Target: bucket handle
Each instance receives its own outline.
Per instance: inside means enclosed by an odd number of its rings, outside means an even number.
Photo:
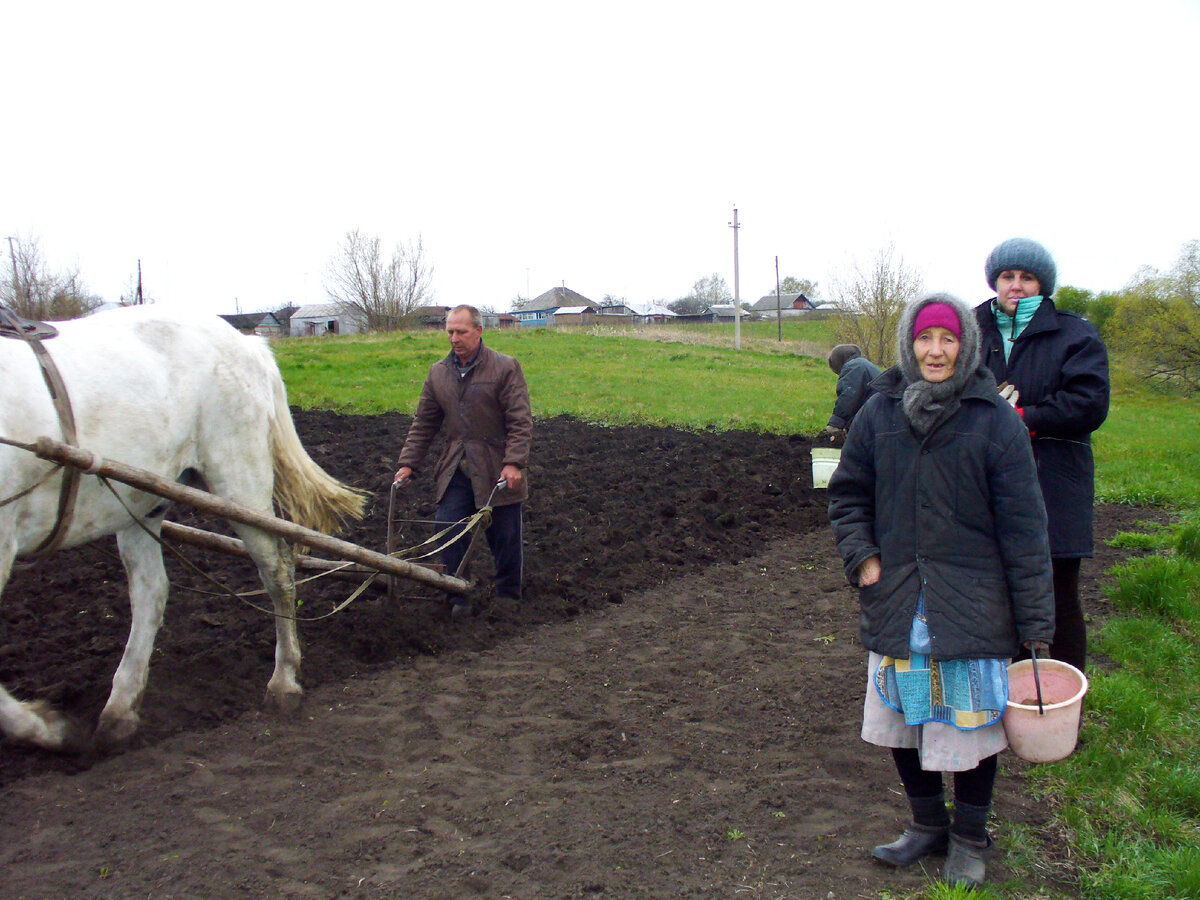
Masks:
[[[1037,651],[1036,647],[1031,645],[1030,649],[1033,672],[1038,703],[1039,716],[1044,716],[1045,714],[1043,702],[1043,698],[1037,662]]]

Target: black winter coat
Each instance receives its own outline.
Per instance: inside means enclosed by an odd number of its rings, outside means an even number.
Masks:
[[[981,366],[966,384],[958,411],[923,438],[912,430],[900,404],[905,384],[897,366],[873,382],[876,391],[855,419],[828,488],[830,518],[847,577],[855,584],[858,566],[875,554],[883,563],[880,581],[861,590],[860,638],[867,649],[907,659],[911,625],[922,589],[935,659],[1012,657],[1026,640],[1052,641],[1054,630],[1054,598],[1044,505],[1034,479],[1034,462],[1027,433],[1013,409],[999,397],[993,377]]]
[[[1107,418],[1110,394],[1107,350],[1094,326],[1073,313],[1057,310],[1049,299],[1044,299],[1025,330],[1015,339],[1007,363],[990,301],[974,308],[981,335],[980,359],[991,371],[998,383],[1008,381],[1019,390],[1024,422],[1031,435],[1039,481],[1048,513],[1051,554],[1055,557],[1091,557],[1094,552],[1092,522],[1094,499],[1094,463],[1090,436]]]
[[[838,376],[836,387],[837,399],[827,426],[848,430],[854,417],[872,393],[871,382],[882,373],[880,368],[864,357],[858,356],[847,361]]]

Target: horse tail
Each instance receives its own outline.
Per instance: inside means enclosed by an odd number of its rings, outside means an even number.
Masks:
[[[328,534],[338,533],[347,519],[359,519],[363,516],[366,492],[341,483],[328,474],[310,457],[300,441],[288,406],[285,386],[272,357],[271,361],[273,404],[270,427],[270,437],[274,474],[273,498],[290,519],[299,525]],[[270,350],[263,341],[263,348],[269,356]]]

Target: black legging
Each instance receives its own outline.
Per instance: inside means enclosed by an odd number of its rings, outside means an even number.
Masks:
[[[918,750],[914,748],[893,748],[892,752],[896,767],[909,797],[924,798],[936,796],[943,792],[942,773],[921,769]],[[985,758],[972,770],[953,773],[955,800],[981,807],[990,806],[997,769],[998,754]]]

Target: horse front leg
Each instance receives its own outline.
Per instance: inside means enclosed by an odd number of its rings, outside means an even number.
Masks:
[[[118,746],[128,741],[139,725],[138,709],[146,686],[150,661],[156,636],[161,626],[169,587],[160,547],[154,537],[135,525],[118,532],[117,539],[119,552],[126,571],[131,605],[131,625],[129,637],[120,663],[114,675],[112,691],[100,716],[95,736],[95,743],[102,748]],[[150,527],[157,532],[158,522],[150,522]]]
[[[296,595],[294,576],[294,562],[290,548],[285,542],[263,531],[246,526],[234,527],[257,566],[262,582],[271,597],[275,614],[276,646],[274,671],[268,683],[264,700],[265,705],[279,712],[289,714],[296,712],[301,706],[304,693],[299,681],[301,651],[295,619]]]
[[[0,685],[0,732],[15,742],[30,744],[49,750],[65,750],[75,748],[79,741],[79,733],[70,721],[44,701],[23,702],[13,697],[4,687]],[[6,585],[16,554],[16,540],[11,515],[0,526],[0,594]]]

